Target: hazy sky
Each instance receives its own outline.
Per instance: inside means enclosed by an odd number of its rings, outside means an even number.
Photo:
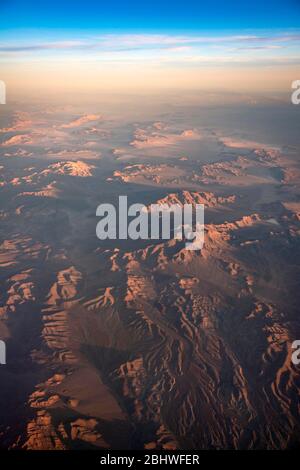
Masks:
[[[87,91],[114,89],[131,90],[178,88],[193,89],[197,88],[228,89],[234,91],[284,91],[290,87],[290,82],[300,77],[300,0],[272,0],[243,2],[239,0],[191,1],[153,1],[149,2],[127,1],[108,2],[96,1],[41,1],[2,0],[0,7],[1,24],[0,39],[0,79],[6,80],[8,88],[19,92],[39,89]]]

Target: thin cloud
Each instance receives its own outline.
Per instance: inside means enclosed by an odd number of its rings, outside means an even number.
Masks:
[[[60,42],[56,42],[37,44],[20,45],[4,46],[0,45],[0,52],[17,52],[47,50],[73,49],[81,49],[87,47],[89,48],[93,45],[78,41],[64,41]]]
[[[160,49],[177,48],[201,45],[212,46],[227,43],[275,43],[300,42],[300,34],[262,35],[234,35],[212,36],[191,36],[165,35],[151,34],[153,35],[137,34],[133,35],[119,34],[113,35],[109,34],[85,40],[77,40],[61,41],[33,44],[4,44],[0,45],[0,52],[32,52],[42,50],[68,50],[93,49],[105,51],[115,51],[145,49]]]

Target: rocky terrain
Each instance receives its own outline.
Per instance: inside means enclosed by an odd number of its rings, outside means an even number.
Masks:
[[[299,149],[221,136],[212,129],[172,124],[157,120],[130,124],[128,134],[122,141],[110,141],[113,124],[100,113],[66,115],[57,113],[17,112],[1,130],[0,233],[0,337],[7,343],[7,366],[0,366],[0,448],[7,449],[276,449],[294,448],[300,444],[299,367],[291,362],[291,343],[300,337],[299,304],[300,256],[300,180]],[[205,242],[202,251],[188,251],[180,240],[98,240],[96,236],[96,207],[103,202],[117,203],[118,194],[128,196],[130,203],[205,204]]]

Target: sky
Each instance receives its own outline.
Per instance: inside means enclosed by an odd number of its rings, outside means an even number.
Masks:
[[[171,1],[159,0],[146,1],[134,0],[105,1],[97,0],[82,1],[76,0],[43,0],[1,0],[1,22],[5,29],[24,28],[98,29],[143,30],[147,29],[196,31],[200,28],[210,30],[225,29],[262,28],[290,28],[299,26],[300,16],[300,9],[299,0],[254,0],[250,1],[232,0],[217,0],[211,1],[191,0],[186,2],[175,0]]]
[[[0,0],[0,79],[5,80],[11,89],[25,90],[41,88],[56,90],[73,89],[78,91],[102,89],[193,88],[228,88],[250,90],[284,90],[292,79],[299,78],[300,52],[300,0],[254,0],[250,2],[237,0],[191,1],[117,1],[113,2],[66,0],[39,1],[35,0]]]

